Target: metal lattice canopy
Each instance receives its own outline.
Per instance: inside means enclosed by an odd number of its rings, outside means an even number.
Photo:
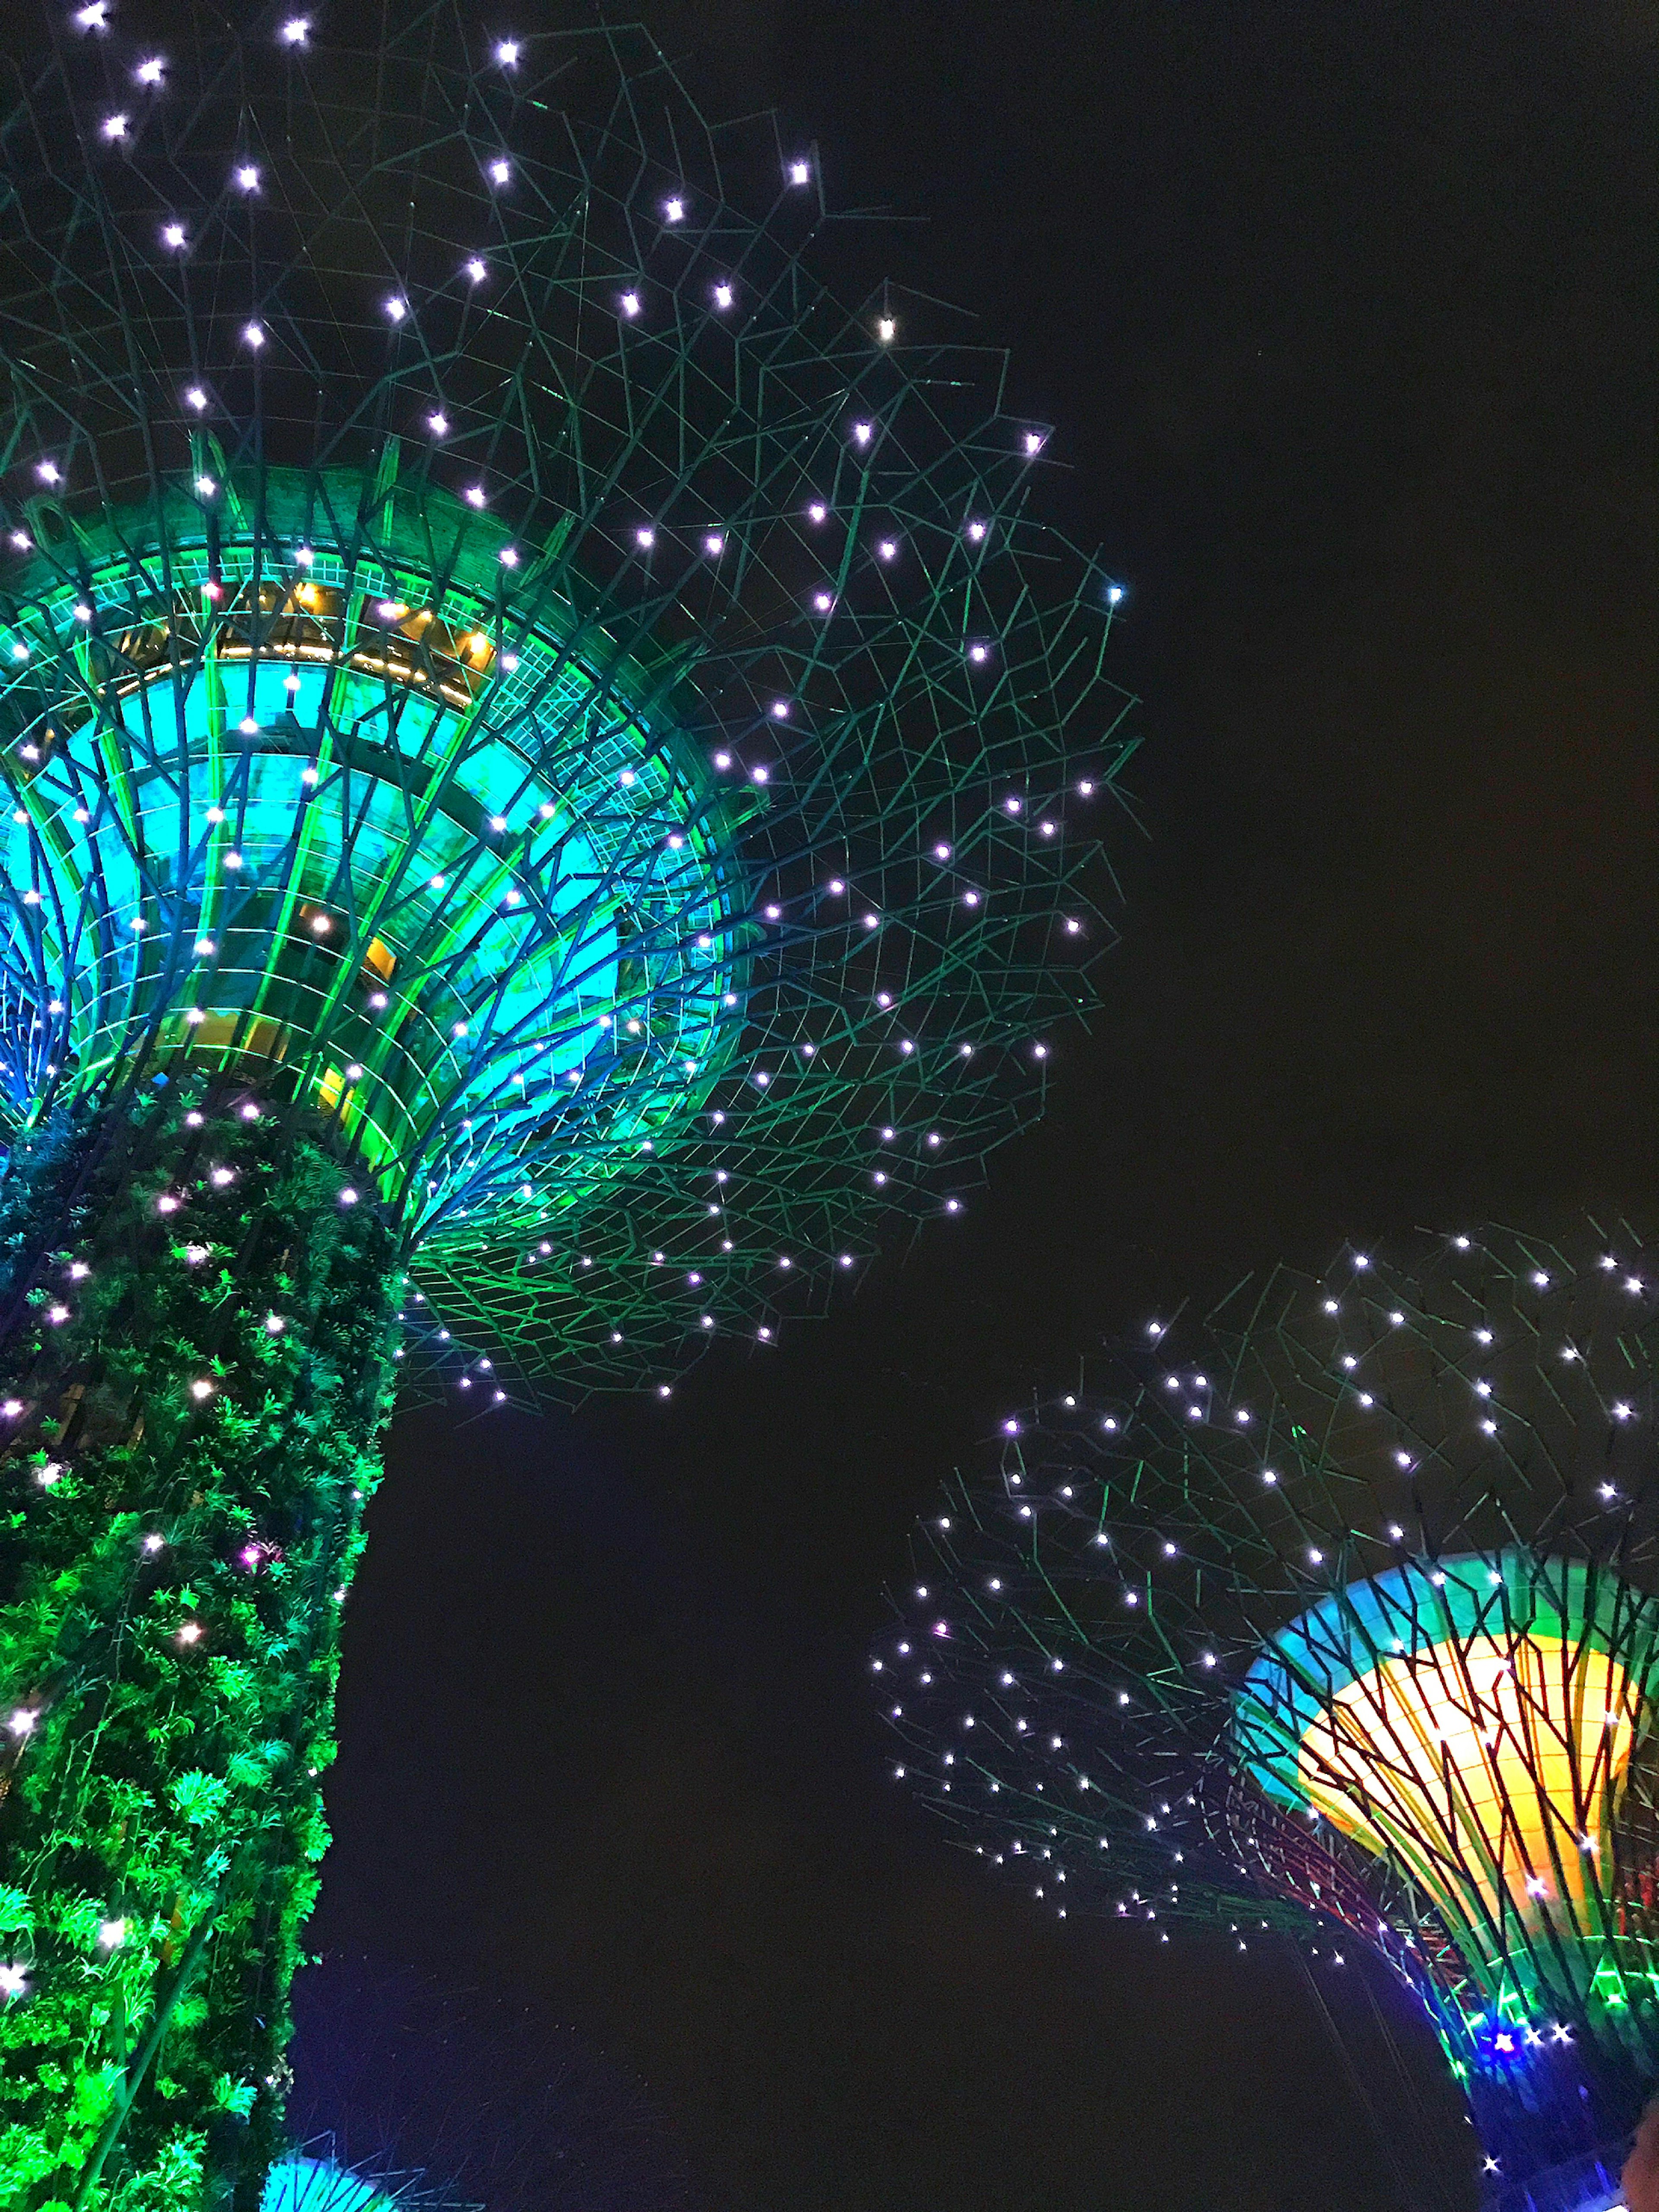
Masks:
[[[848,313],[807,268],[826,213],[815,166],[765,125],[711,129],[642,34],[596,30],[494,43],[470,11],[441,0],[380,20],[176,7],[47,10],[40,49],[9,58],[0,165],[0,744],[11,798],[1,961],[4,1109],[18,1132],[73,1095],[108,1097],[186,1057],[324,1109],[407,1227],[410,1364],[476,1388],[653,1384],[721,1332],[762,1339],[864,1263],[883,1219],[956,1212],[984,1156],[1041,1104],[1048,1026],[1087,1003],[1085,965],[1105,933],[1082,878],[1097,849],[1086,828],[1126,757],[1125,696],[1101,674],[1116,587],[1030,514],[1048,434],[1004,407],[1002,357],[913,336],[902,302]]]
[[[480,2206],[465,2204],[445,2191],[430,2189],[419,2174],[351,2166],[337,2158],[332,2141],[325,2138],[291,2152],[271,2167],[265,2179],[259,2212],[482,2212]]]
[[[1088,1364],[1076,1389],[1003,1422],[998,1476],[959,1481],[918,1536],[915,1582],[874,1657],[876,1683],[905,1748],[897,1771],[987,1856],[1034,1872],[1044,1905],[1231,1924],[1242,1942],[1260,1924],[1363,1939],[1422,1995],[1459,2065],[1509,2073],[1541,2049],[1575,2039],[1624,2079],[1659,2071],[1659,1486],[1653,1370],[1659,1288],[1631,1232],[1583,1227],[1563,1249],[1501,1231],[1422,1239],[1397,1261],[1350,1250],[1318,1282],[1284,1270],[1245,1285],[1205,1322],[1178,1316]]]

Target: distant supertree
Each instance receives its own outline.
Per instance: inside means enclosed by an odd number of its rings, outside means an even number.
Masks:
[[[10,21],[0,117],[0,761],[10,796],[0,909],[0,2200],[23,2205],[255,2205],[279,2130],[289,1983],[321,1850],[337,1628],[397,1363],[489,1405],[516,1389],[652,1388],[722,1334],[758,1344],[862,1268],[882,1218],[955,1213],[983,1155],[1040,1105],[1050,1024],[1086,1001],[1088,803],[1112,790],[1126,701],[1099,673],[1116,587],[1027,513],[1048,434],[1004,409],[1001,359],[934,342],[926,302],[836,306],[804,258],[826,214],[816,161],[763,123],[714,131],[640,34],[494,35],[454,0],[224,19],[195,0],[53,3],[38,35]]]
[[[642,2083],[531,2000],[459,1990],[416,1971],[349,1954],[331,1953],[296,1977],[289,2131],[309,2150],[325,2139],[335,2160],[359,2176],[421,2175],[428,2191],[440,2177],[447,2197],[481,2205],[485,2212],[690,2212],[696,2201],[685,2155]]]
[[[470,2204],[429,2185],[424,2174],[381,2169],[378,2165],[355,2166],[348,2162],[332,2139],[321,2138],[280,2155],[269,2168],[261,2203],[261,2212],[489,2212],[488,2207]]]
[[[1594,2149],[1628,2125],[1659,2068],[1659,1482],[1653,1364],[1659,1338],[1659,1277],[1631,1235],[1583,1229],[1565,1250],[1503,1231],[1423,1238],[1395,1261],[1350,1250],[1318,1282],[1283,1269],[1240,1289],[1206,1321],[1152,1321],[1142,1338],[1086,1364],[1077,1388],[1002,1423],[1000,1479],[959,1481],[918,1538],[915,1583],[874,1660],[880,1692],[905,1748],[897,1769],[978,1851],[1026,1874],[1046,1905],[1225,1926],[1243,1948],[1261,1927],[1303,1932],[1331,1958],[1363,1942],[1422,1998],[1474,2111],[1495,2187]]]

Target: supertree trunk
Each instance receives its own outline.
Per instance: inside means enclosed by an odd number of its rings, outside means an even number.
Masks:
[[[282,2117],[289,1988],[326,1838],[319,1779],[330,1759],[339,1620],[390,1402],[398,1247],[378,1207],[290,1110],[170,1084],[125,1109],[63,1121],[17,1148],[0,1191],[0,2203],[32,2207],[254,2206]]]

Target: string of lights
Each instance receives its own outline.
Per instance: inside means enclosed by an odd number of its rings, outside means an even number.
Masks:
[[[1259,1934],[1288,1935],[1333,1970],[1369,1953],[1422,1999],[1474,2110],[1491,2176],[1514,2183],[1628,2126],[1659,2066],[1656,1691],[1659,1691],[1659,1498],[1652,1364],[1659,1288],[1631,1231],[1583,1228],[1560,1247],[1497,1230],[1423,1239],[1395,1259],[1351,1249],[1316,1281],[1285,1269],[1244,1285],[1205,1320],[1179,1314],[1086,1364],[1077,1388],[1003,1420],[997,1474],[959,1480],[917,1535],[915,1581],[872,1660],[876,1686],[903,1749],[895,1768],[974,1850],[1028,1881],[1045,1908],[1223,1927],[1243,1949]]]

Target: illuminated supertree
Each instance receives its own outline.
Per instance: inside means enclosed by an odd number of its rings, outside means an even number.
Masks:
[[[261,2203],[261,2212],[488,2212],[488,2208],[471,2206],[428,2185],[424,2175],[352,2166],[337,2154],[333,2142],[323,2138],[283,2154],[269,2167]]]
[[[1659,1270],[1644,1269],[1635,1237],[1585,1229],[1564,1250],[1503,1231],[1424,1238],[1395,1261],[1350,1250],[1317,1282],[1284,1269],[1239,1290],[1207,1319],[1163,1322],[1085,1367],[1075,1389],[1002,1423],[1000,1479],[958,1482],[918,1538],[915,1583],[875,1656],[876,1681],[905,1748],[897,1769],[978,1851],[1029,1876],[1046,1906],[1224,1926],[1243,1948],[1261,1928],[1301,1935],[1333,1965],[1364,1945],[1421,1997],[1471,2102],[1494,2189],[1613,2142],[1659,2072],[1659,1486],[1652,1361],[1659,1329]]]
[[[412,1971],[331,1953],[303,1971],[295,1982],[295,2080],[286,2116],[295,2143],[271,2164],[260,2212],[686,2212],[693,2200],[685,2160],[641,2085],[526,2002],[463,1996]]]
[[[688,2162],[666,2120],[638,2079],[586,2045],[569,2027],[529,2001],[453,1990],[412,1970],[331,1953],[296,1977],[289,2130],[301,2145],[326,2144],[332,2161],[361,2176],[420,2172],[428,2190],[440,2174],[448,2196],[483,2205],[485,2212],[689,2212],[695,2197]]]
[[[1126,701],[1099,672],[1116,587],[1027,514],[1048,433],[1004,409],[1001,360],[932,341],[927,303],[836,307],[803,258],[826,215],[815,161],[763,124],[712,130],[642,36],[600,32],[504,40],[447,0],[322,19],[90,0],[8,52],[0,122],[0,757],[10,793],[0,929],[0,2200],[27,2206],[255,2204],[279,2130],[291,1975],[321,1852],[337,1626],[398,1364],[477,1403],[623,1382],[669,1395],[677,1365],[721,1335],[760,1343],[865,1266],[881,1219],[955,1213],[984,1153],[1039,1106],[1051,1024],[1086,1000],[1088,804],[1112,793]]]

